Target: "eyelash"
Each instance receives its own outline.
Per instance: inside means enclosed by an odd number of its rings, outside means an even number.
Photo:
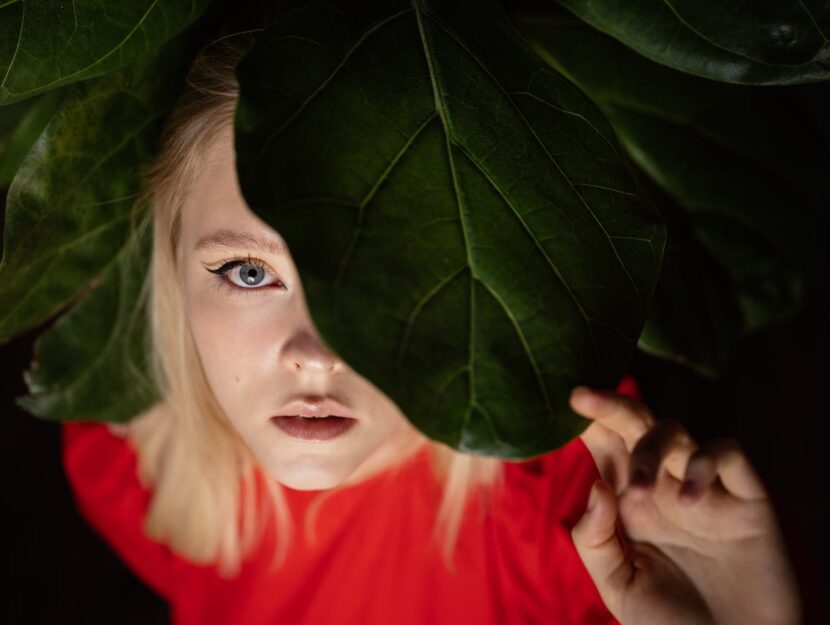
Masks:
[[[262,260],[252,257],[249,255],[245,258],[239,258],[231,259],[216,269],[205,268],[209,272],[217,275],[217,281],[216,286],[220,289],[226,289],[231,295],[253,295],[272,287],[286,289],[284,283],[277,278],[275,283],[264,286],[247,288],[238,286],[230,282],[225,276],[228,271],[244,264],[250,264],[261,268],[271,275],[275,275]]]

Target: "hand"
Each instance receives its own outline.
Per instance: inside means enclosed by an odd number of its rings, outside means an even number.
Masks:
[[[777,520],[763,483],[734,439],[717,439],[700,447],[676,420],[656,420],[646,405],[618,393],[576,388],[570,399],[574,411],[594,420],[582,437],[599,464],[603,478],[592,487],[587,511],[572,532],[573,541],[607,608],[623,625],[797,625],[802,621],[796,579]],[[605,454],[596,446],[605,444],[611,452]],[[614,531],[619,521],[623,543]]]

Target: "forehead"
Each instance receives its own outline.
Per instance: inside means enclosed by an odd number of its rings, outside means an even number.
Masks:
[[[244,238],[234,237],[234,233],[241,233],[249,238],[275,239],[278,245],[285,243],[278,234],[249,208],[239,188],[236,172],[231,130],[229,129],[218,134],[200,158],[201,165],[183,198],[181,221],[181,233],[182,243],[192,250],[201,241],[201,247],[207,247],[206,243],[245,244]]]

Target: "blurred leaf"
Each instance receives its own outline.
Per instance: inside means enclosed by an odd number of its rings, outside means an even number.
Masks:
[[[666,222],[667,240],[660,276],[645,326],[637,346],[646,353],[684,365],[704,377],[715,377],[727,364],[744,329],[743,317],[730,275],[723,265],[707,248],[698,236],[689,215],[670,197],[656,187],[652,190]]]
[[[660,278],[654,308],[639,344],[643,349],[666,357],[686,361],[711,374],[725,366],[732,345],[743,333],[788,319],[803,304],[805,271],[816,244],[825,195],[821,186],[827,163],[826,153],[797,107],[781,91],[724,84],[692,77],[652,63],[572,16],[517,16],[517,26],[550,64],[569,76],[599,104],[632,158],[665,193],[659,206],[669,222],[669,237],[677,237],[677,245],[667,245],[667,255],[685,255],[667,260],[666,266],[676,269]],[[708,301],[691,308],[686,300],[695,292]],[[683,278],[684,286],[668,283]],[[669,212],[684,213],[672,219]],[[724,277],[732,287],[725,288]]]
[[[173,50],[168,49],[124,70],[74,87],[33,148],[11,185],[7,202],[4,253],[0,268],[0,342],[43,321],[76,294],[115,256],[125,240],[130,210],[138,191],[137,169],[154,151],[162,119],[170,103],[171,79],[178,78]]]
[[[824,0],[780,0],[761,2],[753,0],[673,0],[669,2],[658,0],[558,0],[585,21],[654,61],[691,74],[726,82],[763,85],[811,82],[830,78],[830,5]]]
[[[286,238],[298,267],[314,322],[331,347],[354,368],[390,396],[420,431],[457,449],[510,458],[535,456],[566,443],[587,424],[568,407],[569,391],[579,382],[613,389],[635,349],[658,274],[664,242],[663,221],[639,196],[636,178],[620,156],[612,130],[589,99],[527,48],[492,2],[383,1],[312,3],[276,21],[238,67],[241,95],[236,118],[237,161],[242,189],[251,207]]]
[[[65,94],[65,90],[53,90],[33,99],[0,108],[0,189],[7,187],[10,183],[26,155],[61,103]]]
[[[139,168],[156,152],[161,125],[178,92],[186,65],[181,41],[174,41],[121,71],[74,86],[15,177],[10,190],[5,234],[6,248],[0,270],[0,336],[6,339],[48,318],[72,300],[79,300],[37,340],[32,368],[25,373],[30,395],[17,399],[20,406],[41,418],[64,421],[77,420],[125,421],[137,415],[157,395],[149,378],[144,339],[145,321],[141,290],[149,261],[148,213],[138,227],[135,223]]]
[[[114,257],[103,266],[95,287],[36,341],[33,366],[24,373],[30,394],[17,398],[17,405],[42,418],[64,421],[95,421],[124,422],[139,414],[159,397],[148,373],[151,367],[145,342],[146,314],[142,291],[147,268],[150,261],[151,231],[148,218],[136,228],[135,236],[127,239]]]
[[[0,4],[0,104],[7,104],[65,84],[104,74],[128,64],[146,52],[160,45],[191,24],[205,9],[208,0],[119,0],[115,2],[102,2],[94,0],[74,0],[64,3],[47,0],[14,0]]]

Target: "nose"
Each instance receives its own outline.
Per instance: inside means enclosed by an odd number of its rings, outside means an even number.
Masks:
[[[284,346],[282,352],[282,360],[289,369],[296,370],[304,370],[310,372],[327,372],[332,373],[340,369],[340,361],[337,356],[330,351],[316,334],[306,328],[295,333]]]

